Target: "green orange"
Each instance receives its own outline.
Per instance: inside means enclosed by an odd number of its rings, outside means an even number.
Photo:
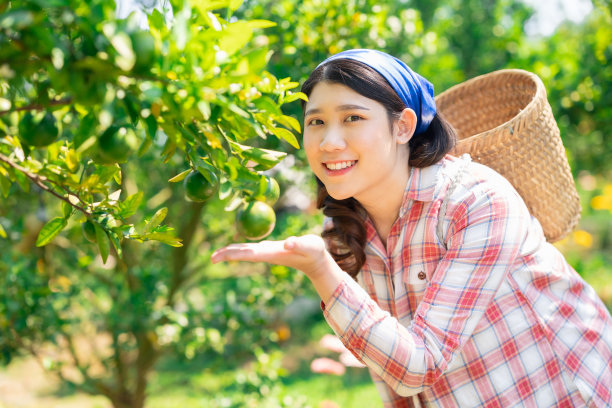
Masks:
[[[149,69],[155,60],[156,54],[155,40],[151,34],[147,31],[137,31],[129,35],[130,37],[136,60],[133,70],[137,72],[143,72]]]
[[[266,177],[268,182],[267,183],[266,189],[263,194],[260,195],[254,198],[258,199],[256,200],[262,201],[266,203],[271,206],[275,204],[278,200],[280,196],[280,188],[278,182],[274,178],[270,177]]]
[[[125,128],[116,126],[111,126],[102,134],[98,140],[98,153],[95,160],[104,164],[125,163],[129,156],[136,147],[136,143],[135,136]]]
[[[198,171],[192,171],[185,177],[184,184],[185,195],[191,200],[197,202],[205,202],[212,198],[218,191],[219,187],[219,183],[217,175],[213,172],[209,171],[207,173],[208,178]]]
[[[53,114],[49,112],[40,112],[33,114],[30,112],[26,112],[19,123],[18,127],[19,131],[19,138],[28,145],[36,147],[44,147],[54,142],[59,137],[59,129],[57,121]]]
[[[264,238],[270,234],[273,230],[275,225],[276,217],[274,210],[267,204],[261,201],[251,201],[242,206],[237,212],[236,217],[236,223],[238,231],[241,235],[250,240],[259,240]]]
[[[84,236],[89,242],[96,243],[97,239],[96,238],[96,233],[94,224],[90,221],[89,220],[82,223],[82,231]]]

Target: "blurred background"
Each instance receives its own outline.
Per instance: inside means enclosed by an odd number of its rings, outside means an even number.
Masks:
[[[142,292],[123,292],[109,263],[102,265],[94,247],[70,245],[83,240],[77,228],[57,238],[53,247],[35,248],[33,244],[45,216],[40,214],[44,198],[16,193],[0,203],[0,222],[10,234],[0,241],[1,285],[15,290],[0,292],[0,300],[8,310],[19,310],[33,340],[16,346],[8,341],[3,342],[4,366],[0,368],[0,408],[45,407],[121,407],[104,396],[100,389],[83,387],[78,370],[84,370],[93,378],[109,378],[109,383],[117,380],[105,358],[79,365],[64,357],[60,348],[75,349],[82,362],[118,343],[128,353],[135,345],[124,332],[99,329],[139,323],[153,315],[159,324],[147,326],[145,333],[164,349],[146,382],[146,407],[380,407],[379,398],[365,369],[354,367],[311,370],[312,359],[323,357],[338,360],[338,354],[319,342],[330,331],[321,315],[318,298],[302,274],[284,267],[242,264],[210,265],[211,251],[233,239],[233,215],[224,213],[224,202],[211,203],[206,212],[191,211],[163,175],[152,172],[157,158],[144,158],[138,164],[126,163],[133,181],[151,198],[143,205],[150,210],[164,203],[172,213],[195,217],[192,246],[179,254],[175,248],[151,245],[136,254],[141,261],[133,272],[142,281]],[[593,286],[608,307],[612,308],[612,7],[607,0],[399,0],[384,2],[369,0],[245,0],[231,18],[272,20],[277,25],[258,31],[252,42],[274,51],[266,69],[277,77],[303,82],[313,68],[329,55],[350,48],[377,48],[396,56],[433,82],[437,93],[474,76],[505,68],[520,68],[536,73],[544,82],[582,201],[582,218],[576,230],[556,244],[574,268]],[[314,184],[302,150],[292,150],[287,158],[270,173],[280,182],[282,195],[275,207],[278,221],[271,240],[320,230],[321,216],[314,207]],[[172,267],[193,271],[172,307],[156,308],[156,299],[172,288],[166,279]],[[291,103],[284,112],[301,121],[299,103]],[[130,13],[129,2],[121,2],[116,12]],[[138,4],[151,8],[156,3],[144,0]],[[0,316],[0,327],[9,323]]]

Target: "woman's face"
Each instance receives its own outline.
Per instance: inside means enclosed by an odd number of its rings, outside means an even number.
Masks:
[[[305,108],[304,129],[304,145],[309,164],[317,177],[322,181],[331,197],[339,200],[353,197],[365,205],[379,201],[389,192],[387,188],[398,184],[389,180],[407,180],[408,170],[408,152],[407,143],[412,133],[406,138],[400,126],[394,125],[392,131],[385,107],[378,102],[363,96],[344,85],[330,82],[320,82],[313,89]]]

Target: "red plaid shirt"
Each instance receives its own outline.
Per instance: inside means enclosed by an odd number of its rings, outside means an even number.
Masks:
[[[545,241],[540,224],[529,213],[521,198],[505,179],[488,168],[475,163],[470,163],[449,199],[446,215],[442,220],[446,246],[439,242],[436,233],[440,205],[461,160],[448,156],[438,164],[422,169],[412,168],[398,219],[392,227],[385,249],[370,220],[366,220],[367,237],[366,261],[355,282],[347,275],[324,308],[325,318],[348,349],[368,367],[386,407],[438,406],[443,407],[612,407],[612,317],[594,291],[567,263],[555,247]]]

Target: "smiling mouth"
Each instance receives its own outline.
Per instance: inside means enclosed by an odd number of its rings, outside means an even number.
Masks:
[[[323,163],[325,167],[329,170],[341,170],[349,168],[354,166],[357,162],[358,161],[354,160],[352,161],[344,161],[332,163]]]

